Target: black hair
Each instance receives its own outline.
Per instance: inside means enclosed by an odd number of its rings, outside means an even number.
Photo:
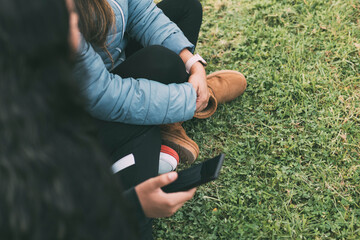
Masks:
[[[84,102],[79,90],[78,82],[72,78],[71,49],[68,42],[69,28],[69,14],[64,0],[0,0],[0,239],[134,239],[135,225],[126,202],[122,197],[122,189],[110,172],[110,167],[94,136],[95,131],[90,119],[84,109]]]

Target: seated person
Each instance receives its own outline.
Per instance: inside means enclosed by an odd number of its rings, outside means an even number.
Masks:
[[[185,192],[170,194],[163,193],[160,188],[176,179],[178,175],[174,172],[149,179],[124,192],[120,184],[110,172],[110,165],[95,139],[92,121],[84,110],[79,88],[78,81],[74,81],[72,74],[72,58],[79,43],[77,25],[77,15],[74,11],[72,0],[34,0],[30,4],[23,0],[0,0],[0,170],[0,239],[137,239],[141,237],[138,230],[138,219],[134,218],[135,213],[152,217],[161,217],[171,215],[194,195],[195,189]]]

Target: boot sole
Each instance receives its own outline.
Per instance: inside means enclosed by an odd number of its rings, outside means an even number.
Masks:
[[[187,142],[183,140],[184,139],[177,136],[164,132],[162,134],[162,138],[163,144],[168,146],[175,150],[178,154],[180,159],[180,162],[185,163],[189,163],[189,164],[193,163],[196,159],[199,153],[199,149],[196,143],[194,142],[193,144],[189,144],[189,139]]]

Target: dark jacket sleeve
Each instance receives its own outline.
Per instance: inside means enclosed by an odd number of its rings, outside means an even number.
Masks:
[[[133,187],[129,189],[125,191],[124,191],[123,195],[127,202],[131,204],[135,210],[136,216],[139,219],[141,219],[146,217],[144,213],[141,205],[137,195],[134,187]]]

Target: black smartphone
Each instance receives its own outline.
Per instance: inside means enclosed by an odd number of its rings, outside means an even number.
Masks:
[[[189,190],[190,189],[218,178],[224,159],[225,155],[221,153],[220,155],[193,166],[187,169],[178,172],[178,178],[172,183],[162,188],[163,191],[169,193]]]

